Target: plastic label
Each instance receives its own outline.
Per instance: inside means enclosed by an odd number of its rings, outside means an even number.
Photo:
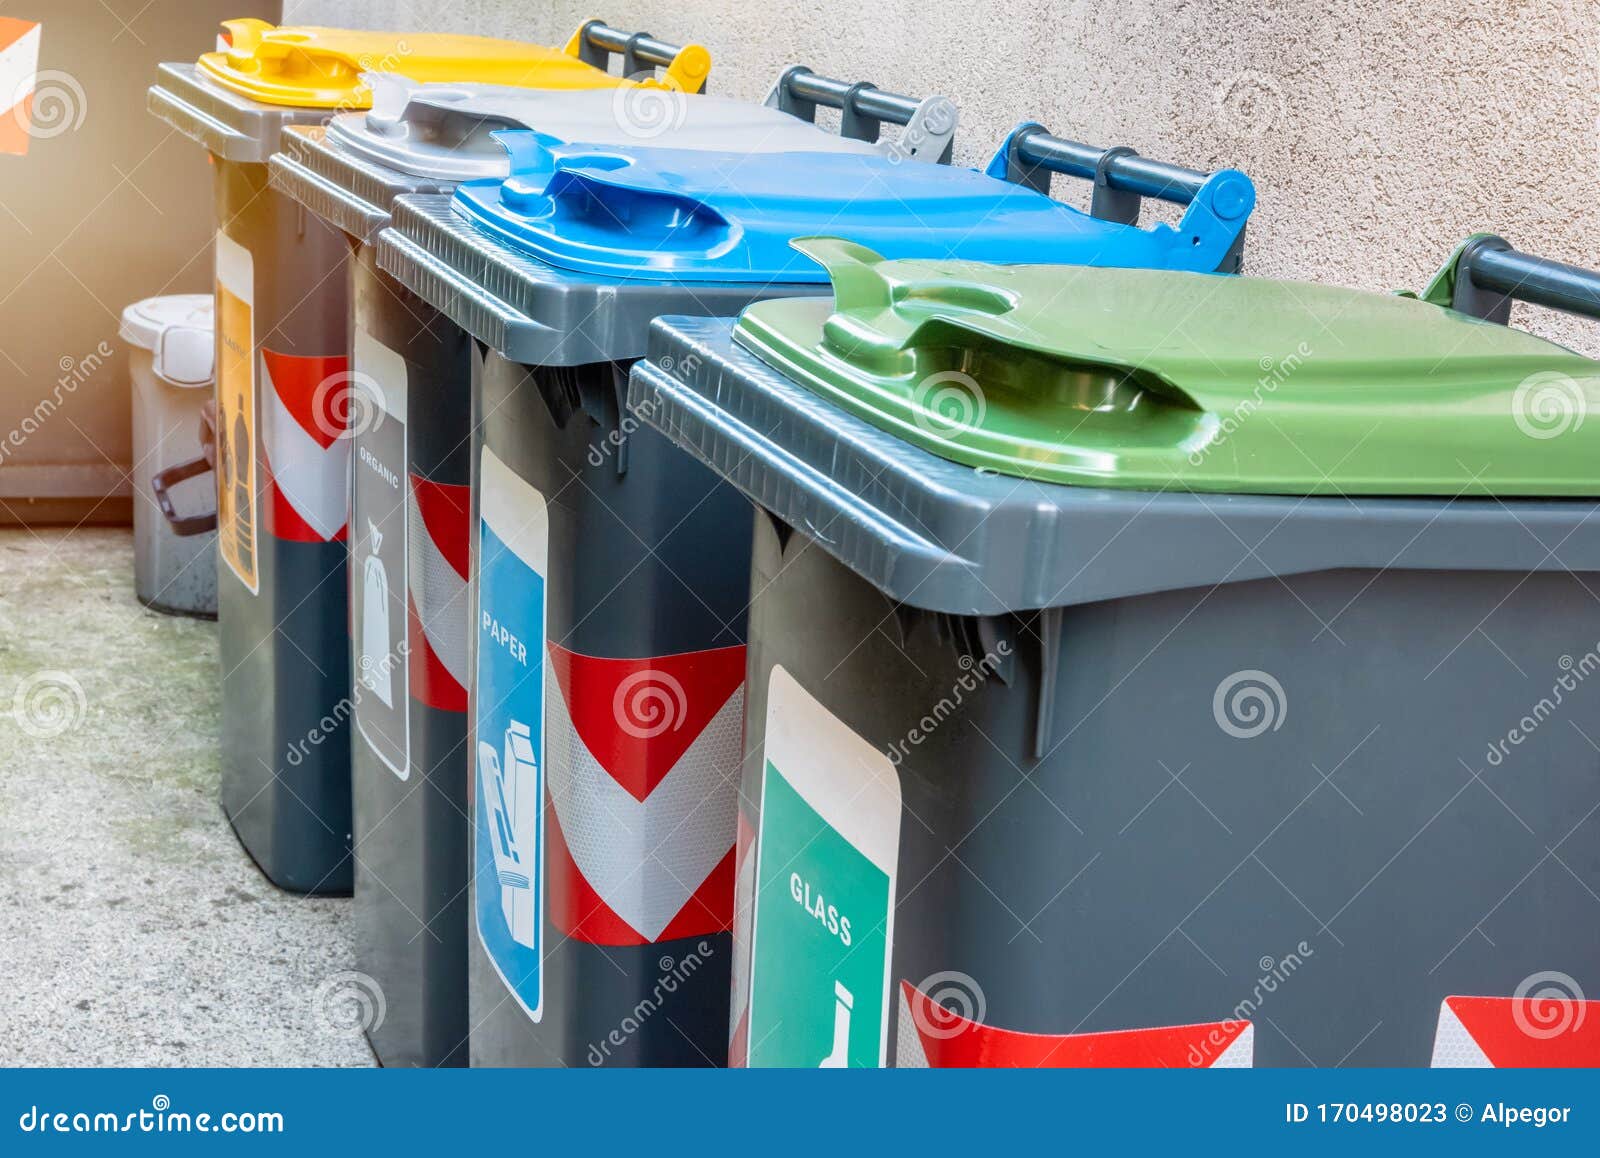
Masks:
[[[473,708],[476,740],[474,824],[475,922],[483,948],[508,990],[535,1022],[542,1017],[542,970],[544,899],[544,687],[546,676],[546,576],[548,572],[549,520],[545,497],[485,447],[480,458],[480,512],[476,568],[478,592]]]
[[[354,713],[358,730],[370,748],[394,774],[404,781],[409,775],[409,717],[407,625],[408,621],[408,573],[407,368],[403,357],[358,328],[354,340],[355,369],[351,381],[354,446],[352,481],[351,587],[357,690]]]
[[[876,1067],[885,1064],[889,1007],[889,984],[901,809],[899,778],[888,757],[846,727],[779,666],[770,673],[757,858],[748,1021],[748,1065],[766,1067]]]
[[[216,329],[218,337],[217,382],[218,430],[217,434],[218,544],[225,565],[252,595],[259,593],[258,553],[257,412],[253,320],[253,259],[249,251],[219,231],[216,236]]]

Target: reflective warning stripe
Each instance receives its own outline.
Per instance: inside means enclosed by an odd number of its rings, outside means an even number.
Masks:
[[[901,981],[895,1064],[901,1068],[1045,1067],[1050,1068],[1247,1068],[1253,1065],[1253,1023],[1235,1020],[1189,1025],[1070,1035],[1034,1034],[996,1028],[969,1019],[940,1005],[910,983]]]
[[[1431,1064],[1434,1068],[1523,1068],[1530,1067],[1585,1068],[1600,1067],[1600,1002],[1568,998],[1514,997],[1508,998],[1451,996],[1442,1001]]]
[[[262,394],[263,458],[267,468],[266,488],[269,494],[270,532],[281,540],[309,542],[334,542],[346,538],[349,506],[349,467],[351,440],[345,436],[343,417],[347,409],[350,385],[346,357],[306,357],[284,354],[262,348],[261,365],[266,387]]]
[[[410,691],[415,700],[439,710],[465,712],[467,705],[466,687],[469,620],[468,569],[467,557],[470,534],[470,486],[439,483],[411,474],[408,510],[408,572],[411,622]]]
[[[728,930],[731,925],[737,790],[743,710],[744,648],[736,647],[647,659],[605,659],[580,655],[552,644],[548,647],[552,681],[547,686],[547,773],[551,808],[549,913],[564,934],[598,944],[638,944]]]
[[[36,89],[41,35],[41,24],[0,15],[0,106],[0,150],[0,154],[26,155],[30,140],[31,111]],[[69,118],[75,114],[69,107],[65,113]]]

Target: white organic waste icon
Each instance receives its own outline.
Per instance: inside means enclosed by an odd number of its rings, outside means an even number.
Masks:
[[[533,949],[535,934],[532,877],[537,868],[525,850],[532,850],[539,800],[538,769],[528,726],[513,720],[504,735],[504,764],[490,743],[478,742],[480,788],[490,813],[490,838],[500,885],[502,909],[513,941]]]
[[[369,540],[371,552],[365,560],[363,569],[362,650],[360,679],[388,707],[393,707],[389,650],[390,623],[389,618],[389,593],[387,571],[378,555],[384,535],[374,522],[369,519]]]
[[[853,1005],[853,995],[842,983],[835,981],[834,986],[835,1002],[833,1040],[830,1054],[820,1062],[818,1068],[846,1068],[848,1064],[848,1052],[851,1016]]]

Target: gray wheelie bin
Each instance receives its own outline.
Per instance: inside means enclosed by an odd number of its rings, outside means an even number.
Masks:
[[[670,311],[732,312],[756,298],[825,292],[823,274],[786,247],[794,232],[847,223],[884,246],[907,252],[1216,268],[1231,261],[1254,195],[1247,178],[1230,170],[1208,176],[1165,167],[1168,195],[1189,205],[1182,227],[1147,230],[1094,219],[1031,190],[981,174],[856,152],[757,154],[580,145],[554,149],[530,132],[502,134],[513,161],[507,180],[463,183],[453,197],[400,197],[380,244],[379,266],[472,334],[487,350],[473,409],[474,928],[470,997],[473,1064],[706,1065],[726,1060],[738,737],[743,699],[748,517],[738,494],[621,409],[628,365],[642,353],[649,319]],[[870,92],[874,112],[913,120],[916,101],[800,75],[810,99],[858,101]],[[1046,152],[1077,157],[1080,147],[1045,137]]]
[[[1135,270],[1054,270],[888,260],[834,239],[797,242],[830,268],[838,299],[752,305],[739,321],[660,318],[632,375],[630,410],[755,501],[733,1053],[753,1066],[1596,1064],[1600,1043],[1580,994],[1600,991],[1600,826],[1595,775],[1600,701],[1583,679],[1600,670],[1600,486],[1588,409],[1600,402],[1600,363],[1502,324],[1511,297],[1600,317],[1600,276],[1514,253],[1498,239],[1476,238],[1419,300],[1316,285]]]
[[[468,558],[473,340],[461,327],[377,268],[375,243],[401,194],[450,192],[459,181],[505,176],[510,159],[491,134],[505,129],[532,129],[551,140],[627,145],[646,137],[660,147],[760,152],[810,150],[876,152],[899,146],[898,140],[876,143],[878,124],[847,125],[853,136],[828,135],[795,113],[727,99],[645,89],[562,91],[470,84],[419,85],[396,76],[368,76],[372,109],[338,114],[325,126],[289,126],[269,164],[272,185],[351,239],[352,360],[352,669],[365,694],[355,696],[352,775],[358,964],[384,987],[390,1013],[369,1035],[385,1065],[462,1064],[467,1058],[467,715]],[[930,97],[910,109],[906,157],[944,153],[956,118],[948,101]],[[684,50],[591,23],[581,30],[585,45],[632,45],[625,71],[671,66]],[[795,86],[848,91],[850,86],[793,67],[775,87],[773,105],[789,104]],[[583,56],[598,68],[608,65],[603,48]]]
[[[190,64],[163,64],[147,99],[150,111],[211,152],[215,162],[219,597],[223,681],[222,804],[242,844],[273,883],[300,893],[347,893],[352,886],[349,716],[368,684],[350,683],[348,542],[351,404],[366,399],[352,387],[347,235],[271,188],[267,163],[287,125],[319,125],[339,112],[365,109],[372,99],[363,74],[399,70],[418,80],[481,81],[578,91],[626,89],[630,94],[664,82],[614,77],[583,61],[583,30],[565,50],[472,36],[275,27],[258,20],[225,21],[222,45]],[[703,48],[676,66],[678,88],[696,88],[708,66]],[[394,655],[366,675],[393,687]]]

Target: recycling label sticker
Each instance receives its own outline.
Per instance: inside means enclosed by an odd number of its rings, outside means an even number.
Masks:
[[[215,239],[217,359],[216,367],[218,512],[218,549],[227,568],[252,595],[259,593],[258,554],[257,405],[256,357],[253,326],[253,259],[249,250],[219,231]]]
[[[542,1018],[542,954],[544,901],[544,696],[546,676],[545,617],[549,533],[548,510],[544,497],[485,447],[480,458],[478,553],[475,561],[478,589],[473,705],[476,737],[474,823],[475,921],[481,944],[505,985],[533,1021]]]
[[[350,528],[353,616],[357,690],[354,713],[359,733],[371,749],[402,781],[409,777],[409,706],[407,656],[408,594],[408,491],[406,415],[407,367],[403,357],[358,328],[354,341],[354,370],[350,378],[350,415],[354,442]]]
[[[778,665],[770,675],[758,836],[750,988],[748,1065],[768,1067],[838,1068],[883,1066],[886,1062],[890,975],[901,806],[899,779],[889,757],[853,733]]]

